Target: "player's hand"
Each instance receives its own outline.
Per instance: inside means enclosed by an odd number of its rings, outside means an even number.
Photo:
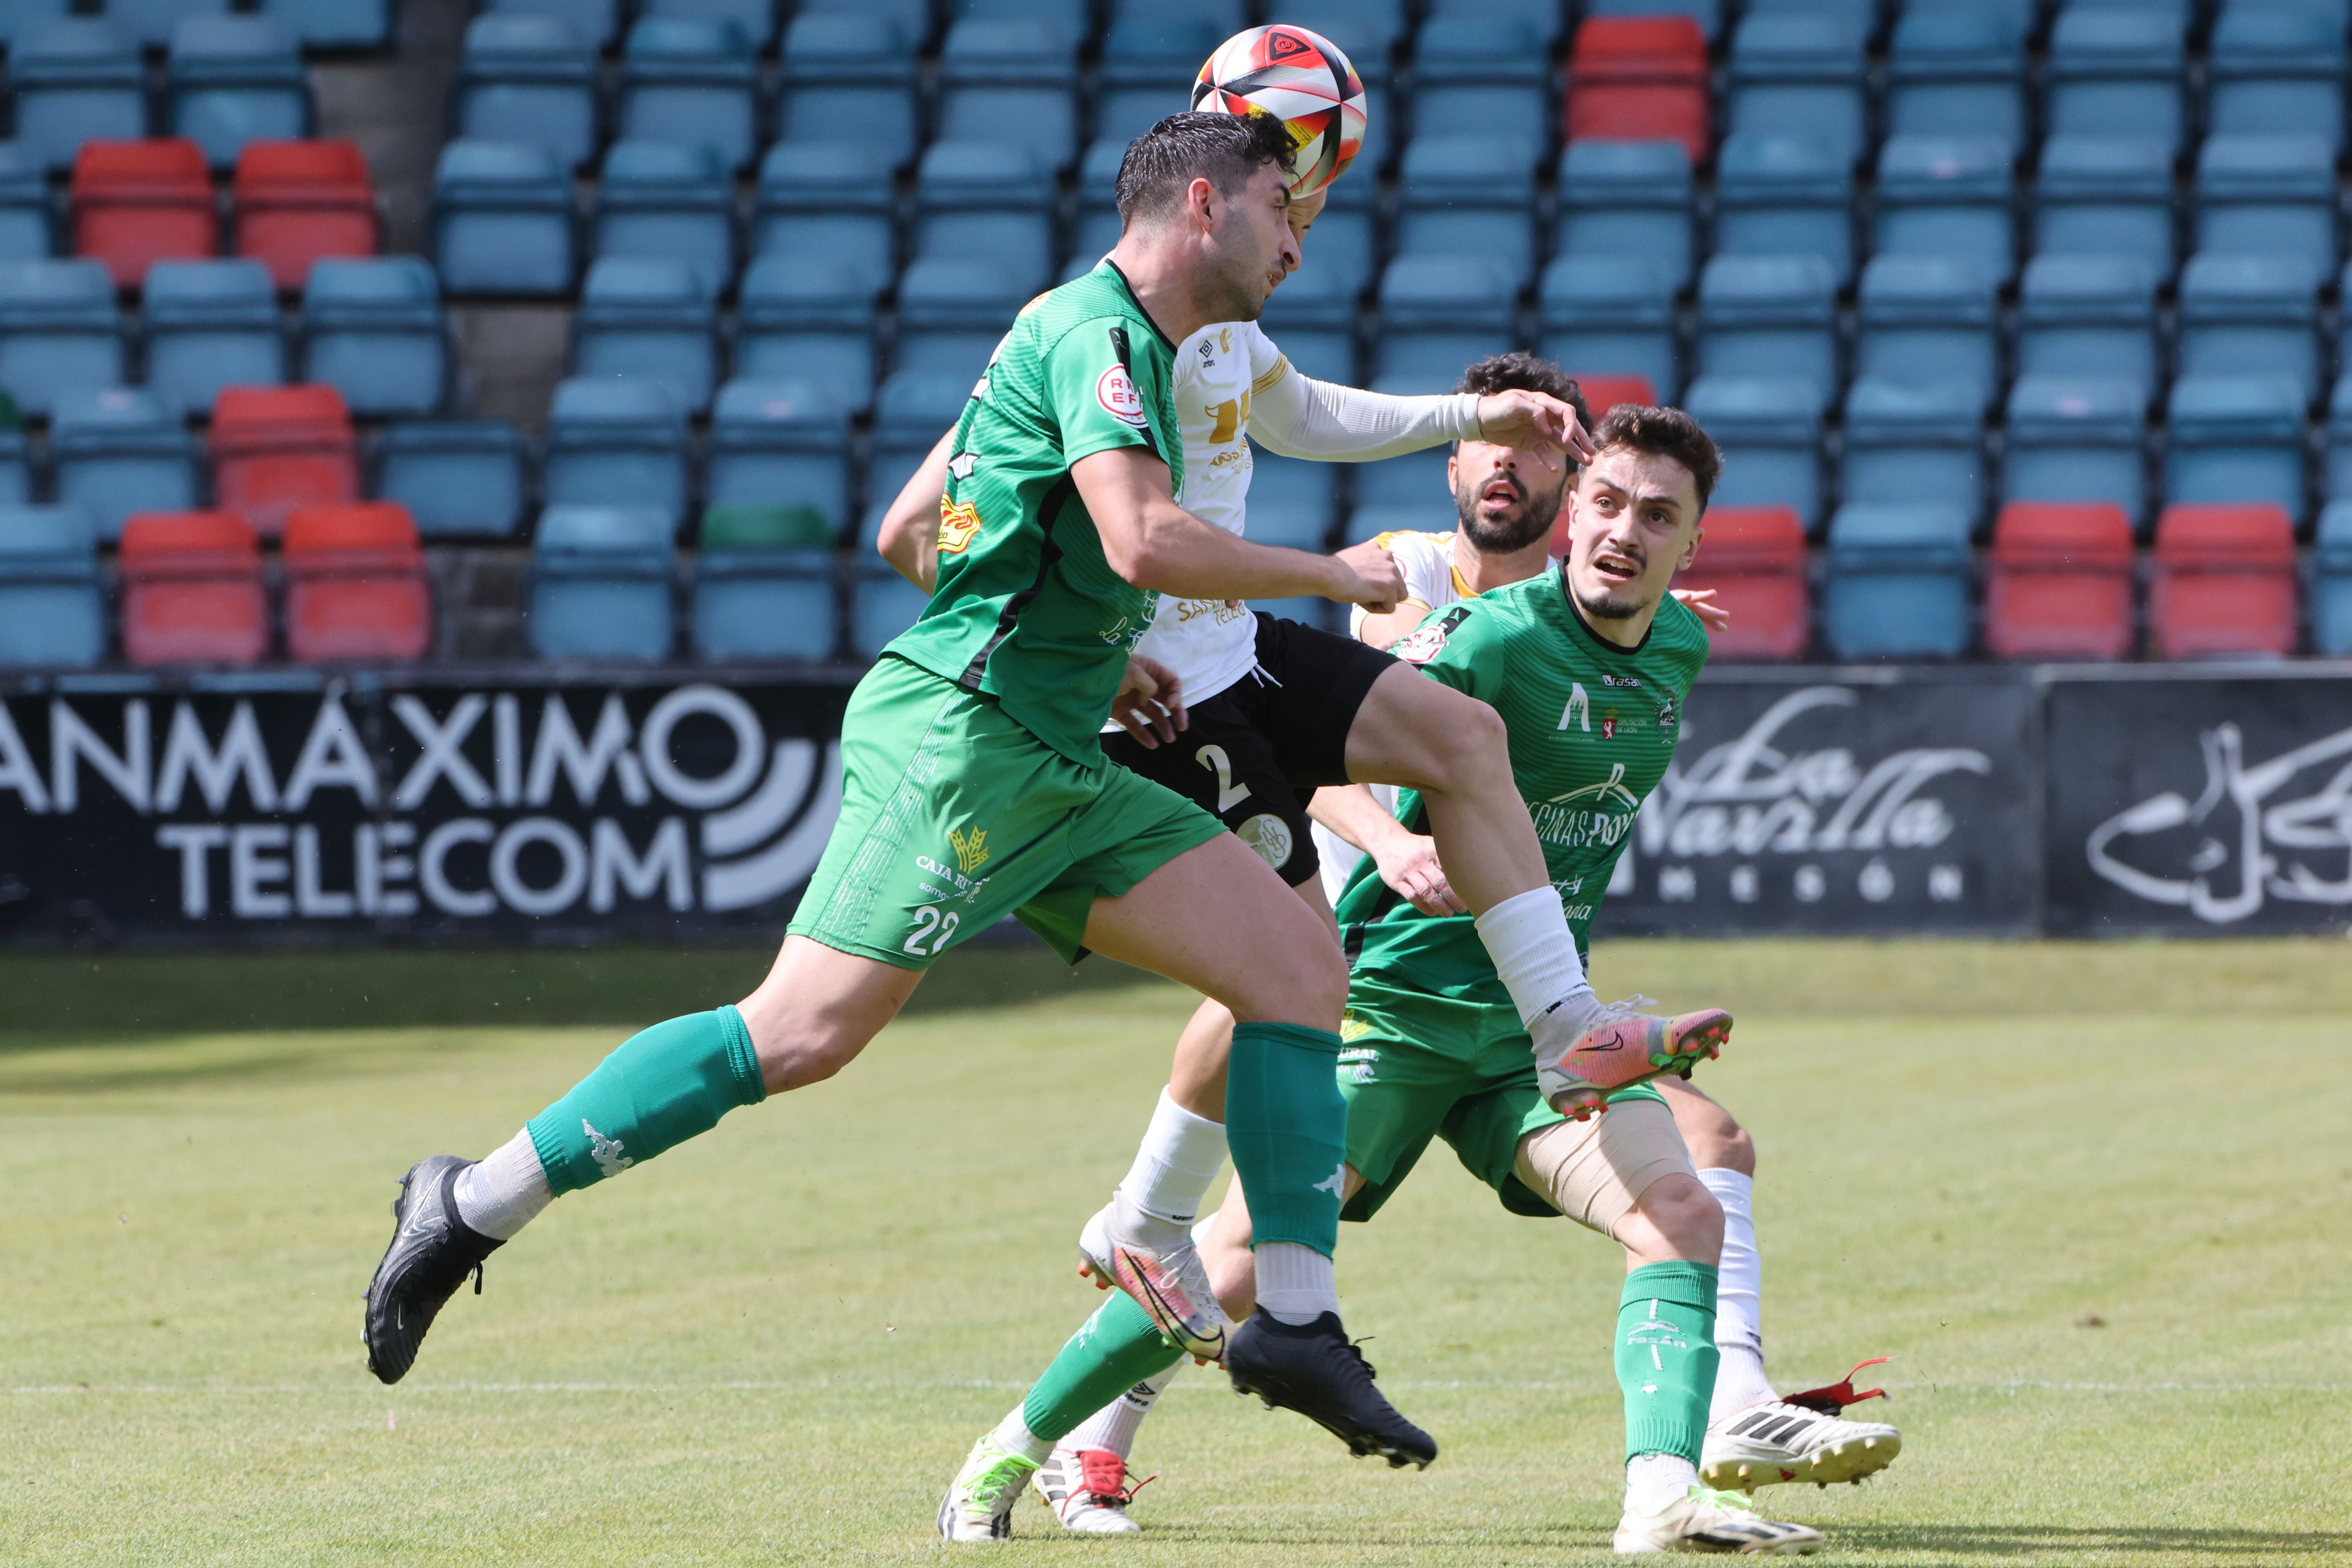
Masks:
[[[1403,576],[1391,553],[1375,542],[1368,542],[1342,550],[1330,559],[1340,571],[1334,584],[1323,595],[1337,602],[1360,604],[1371,614],[1389,614],[1404,595]]]
[[[1451,889],[1442,867],[1432,837],[1401,833],[1371,851],[1378,871],[1384,882],[1423,913],[1438,916],[1470,912]]]
[[[1187,728],[1189,721],[1179,677],[1165,665],[1147,658],[1131,656],[1111,709],[1111,717],[1128,735],[1147,749],[1157,749],[1163,741],[1172,744],[1178,731]]]
[[[1514,389],[1484,395],[1476,407],[1482,440],[1528,451],[1551,472],[1560,471],[1563,452],[1580,464],[1591,459],[1596,452],[1572,405],[1539,392]]]
[[[1673,595],[1697,615],[1711,634],[1727,631],[1732,623],[1729,610],[1717,603],[1717,590],[1673,590]]]

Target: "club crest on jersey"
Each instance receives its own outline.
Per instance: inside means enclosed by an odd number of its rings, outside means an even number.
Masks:
[[[1601,722],[1601,734],[1604,741],[1613,739],[1618,724],[1618,715],[1615,710],[1612,709],[1605,713]]]
[[[941,500],[938,547],[942,553],[963,553],[982,531],[982,524],[974,504],[970,502],[951,502],[943,496]]]
[[[990,853],[986,847],[987,829],[974,829],[968,832],[950,827],[949,837],[961,870],[967,877],[987,860]]]
[[[1419,664],[1425,662],[1442,649],[1452,630],[1468,617],[1468,608],[1457,605],[1449,609],[1438,619],[1427,622],[1391,647],[1391,654],[1401,660]]]
[[[1097,381],[1096,394],[1099,405],[1116,420],[1135,428],[1144,428],[1148,423],[1141,396],[1125,365],[1113,364],[1103,371]]]

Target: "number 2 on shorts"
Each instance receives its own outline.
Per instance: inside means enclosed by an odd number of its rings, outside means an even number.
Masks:
[[[917,956],[939,956],[960,924],[960,915],[952,911],[943,912],[933,907],[926,906],[916,910],[916,930],[902,946],[902,952]]]

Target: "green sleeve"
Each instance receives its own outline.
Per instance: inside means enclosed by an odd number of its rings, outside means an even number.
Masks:
[[[1126,317],[1106,316],[1081,322],[1066,332],[1045,352],[1045,380],[1061,437],[1062,460],[1066,467],[1099,451],[1142,446],[1175,468],[1181,462],[1181,437],[1171,420],[1170,361],[1164,348],[1150,331]]]
[[[1468,695],[1492,702],[1502,689],[1506,673],[1507,640],[1491,607],[1466,601],[1430,614],[1417,629],[1389,649],[1395,658],[1419,667],[1428,676]]]

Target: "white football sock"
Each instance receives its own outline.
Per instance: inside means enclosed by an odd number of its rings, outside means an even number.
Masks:
[[[1254,1247],[1257,1307],[1279,1321],[1296,1326],[1310,1323],[1326,1312],[1337,1313],[1338,1307],[1332,1259],[1303,1244],[1268,1241]]]
[[[1178,1105],[1164,1088],[1133,1163],[1118,1188],[1139,1210],[1158,1218],[1188,1226],[1197,1218],[1209,1186],[1220,1170],[1228,1152],[1224,1124],[1202,1118]]]
[[[1644,1514],[1654,1514],[1686,1496],[1690,1487],[1698,1483],[1697,1470],[1690,1460],[1676,1454],[1647,1453],[1633,1457],[1626,1465],[1626,1510]]]
[[[1164,1389],[1192,1363],[1181,1359],[1158,1375],[1140,1381],[1057,1441],[1058,1447],[1073,1450],[1108,1450],[1126,1459],[1131,1455],[1135,1434]]]
[[[1475,928],[1521,1018],[1540,1047],[1563,1030],[1569,1031],[1563,1044],[1572,1044],[1596,1019],[1601,1007],[1585,975],[1558,890],[1548,884],[1496,904],[1475,920]]]
[[[992,1435],[1003,1448],[1041,1464],[1049,1457],[1054,1446],[1052,1440],[1035,1436],[1026,1426],[1022,1406],[1016,1405],[994,1429]]]
[[[481,1161],[460,1173],[452,1191],[460,1220],[476,1232],[500,1241],[509,1239],[550,1204],[554,1196],[527,1129]]]
[[[1715,1336],[1720,1360],[1710,1405],[1711,1423],[1776,1396],[1764,1371],[1760,1329],[1760,1265],[1752,1216],[1752,1176],[1719,1166],[1698,1171],[1699,1179],[1717,1199],[1725,1215],[1725,1236],[1719,1265]]]

